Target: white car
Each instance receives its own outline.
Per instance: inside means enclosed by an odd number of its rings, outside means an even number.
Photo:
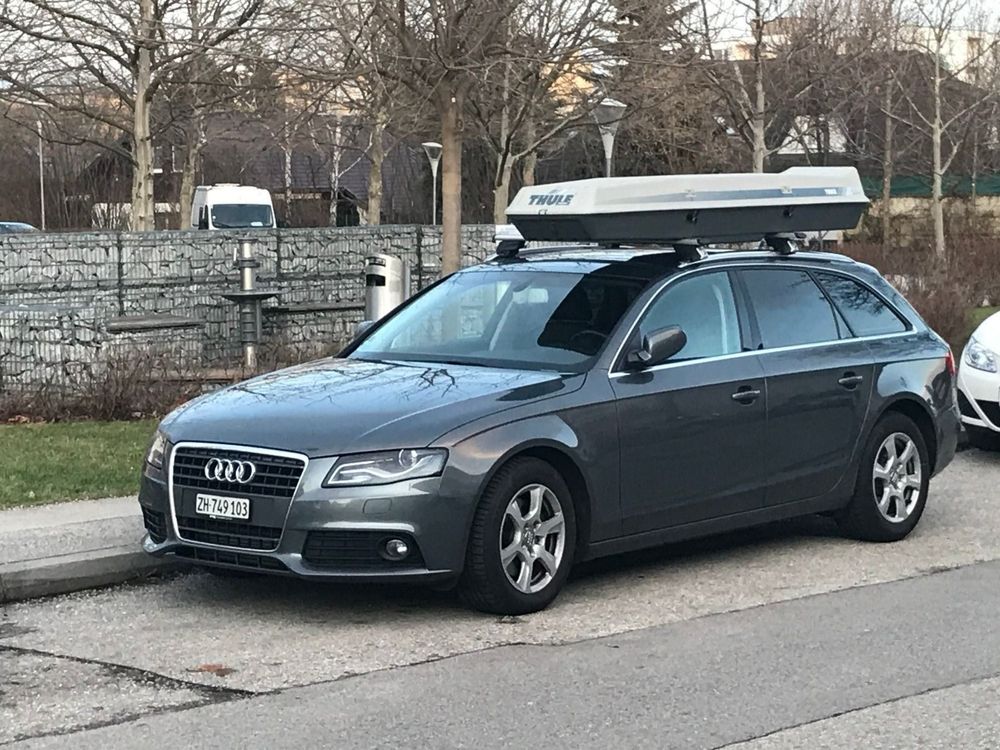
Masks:
[[[1000,313],[995,313],[981,323],[975,331],[964,349],[959,368],[958,384],[961,418],[973,446],[987,450],[1000,450]]]

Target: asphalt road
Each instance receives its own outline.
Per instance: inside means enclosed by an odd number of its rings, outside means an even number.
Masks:
[[[995,489],[1000,483],[1000,457],[968,452],[933,484],[930,506],[918,530],[901,545],[866,545],[839,539],[826,519],[813,519],[592,564],[581,571],[552,609],[526,618],[491,618],[467,612],[448,596],[417,590],[326,587],[263,579],[227,581],[196,573],[149,584],[7,606],[0,623],[0,741],[26,747],[159,747],[166,744],[205,747],[501,747],[518,743],[586,747],[715,748],[743,742],[746,748],[853,747],[1000,747],[1000,627],[1000,512]]]

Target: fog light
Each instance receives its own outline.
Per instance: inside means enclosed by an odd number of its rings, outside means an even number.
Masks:
[[[409,553],[409,546],[404,540],[398,539],[389,539],[384,546],[384,555],[388,560],[397,561],[404,559]]]

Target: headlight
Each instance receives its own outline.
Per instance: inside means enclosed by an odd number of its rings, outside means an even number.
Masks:
[[[994,373],[998,372],[998,366],[997,355],[980,344],[975,338],[971,338],[966,348],[964,356],[964,360],[966,364],[975,369],[987,372]]]
[[[165,455],[168,444],[165,435],[161,432],[158,429],[147,452],[146,461],[152,466],[162,469]]]
[[[350,455],[339,458],[326,478],[324,487],[380,485],[418,478],[434,476],[441,473],[447,460],[447,451],[443,449],[406,449],[402,450]]]

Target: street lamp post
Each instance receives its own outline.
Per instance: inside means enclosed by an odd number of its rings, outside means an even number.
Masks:
[[[605,175],[609,178],[612,174],[612,158],[615,136],[627,105],[611,98],[606,98],[597,105],[593,112],[594,117],[599,129],[605,153]]]
[[[44,174],[43,140],[41,120],[36,120],[36,130],[38,138],[38,162],[39,180],[40,202],[40,218],[41,230],[46,231],[45,181]]]
[[[437,225],[437,180],[438,170],[442,149],[442,145],[435,142],[425,142],[421,144],[424,149],[430,164],[432,175],[432,225]]]

